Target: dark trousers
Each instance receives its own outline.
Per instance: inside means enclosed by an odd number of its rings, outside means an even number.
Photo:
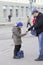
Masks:
[[[9,18],[8,21],[11,22],[11,18]]]
[[[14,56],[17,56],[17,53],[20,51],[21,45],[15,45],[14,52]]]
[[[31,24],[29,23],[27,23],[27,28],[29,24],[31,27]]]

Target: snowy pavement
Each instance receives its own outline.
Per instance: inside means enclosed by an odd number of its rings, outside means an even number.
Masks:
[[[4,26],[0,27],[0,65],[43,65],[43,61],[38,62],[40,61],[35,62],[37,61],[33,61],[38,57],[39,51],[38,38],[33,36],[29,33],[24,37],[23,36],[22,41],[23,41],[21,49],[24,50],[24,58],[20,59],[13,59],[13,53],[14,45],[13,41],[11,37],[12,33],[12,27],[10,26],[11,27]],[[26,31],[24,29],[23,27],[23,31]]]

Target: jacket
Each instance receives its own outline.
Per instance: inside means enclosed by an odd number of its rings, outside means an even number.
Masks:
[[[41,13],[39,13],[37,17],[36,16],[37,21],[34,25],[29,28],[28,30],[30,30],[34,27],[36,31],[37,37],[42,31],[43,33],[43,14]]]
[[[33,18],[32,21],[33,25],[34,24],[37,22],[36,18]]]
[[[30,23],[30,18],[27,18],[27,23]]]
[[[22,42],[21,37],[25,36],[25,34],[21,34],[21,29],[19,27],[15,26],[14,26],[12,30],[12,37],[14,41],[15,45],[21,45]]]

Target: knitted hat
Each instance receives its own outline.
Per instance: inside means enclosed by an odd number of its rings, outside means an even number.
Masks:
[[[33,11],[32,9],[32,14],[37,13],[39,11],[35,9]]]
[[[23,23],[22,22],[18,22],[17,25],[18,26],[23,26]]]

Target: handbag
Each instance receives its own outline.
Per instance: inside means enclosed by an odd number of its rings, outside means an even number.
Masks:
[[[36,32],[35,29],[32,29],[31,32],[32,35],[36,36]]]

